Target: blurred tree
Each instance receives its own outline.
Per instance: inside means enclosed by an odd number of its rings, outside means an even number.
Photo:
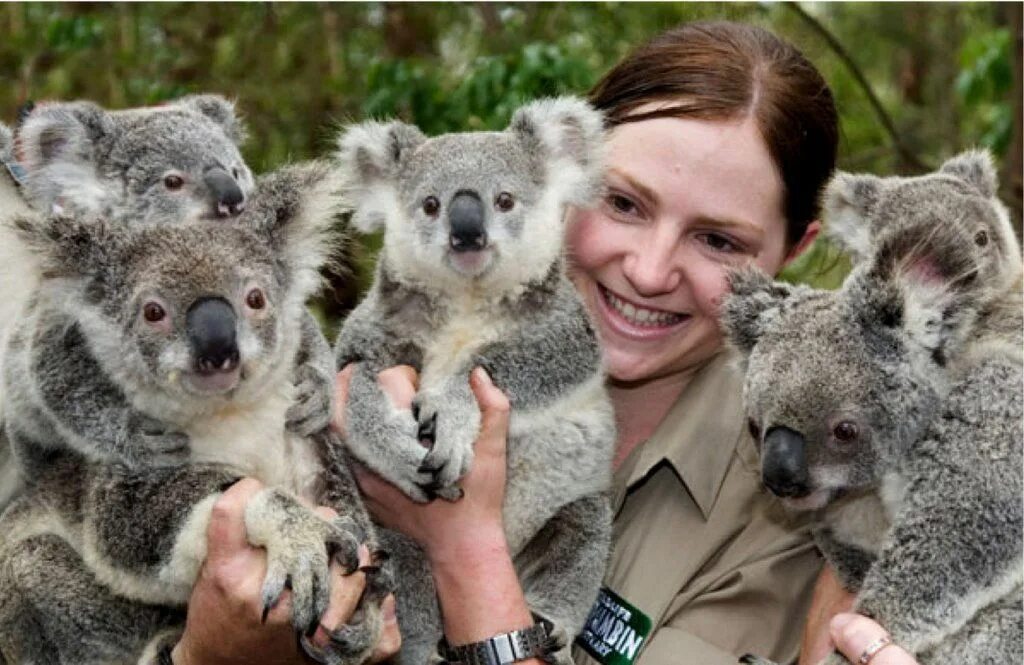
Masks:
[[[399,117],[431,132],[501,128],[518,105],[536,96],[583,92],[629,49],[662,30],[685,21],[716,18],[749,21],[768,27],[801,47],[833,86],[841,116],[841,168],[882,174],[915,172],[969,146],[989,146],[1003,161],[1007,200],[1019,212],[1021,195],[1020,82],[1021,40],[1020,3],[801,3],[795,7],[780,3],[472,3],[356,3],[350,4],[0,3],[0,119],[13,123],[17,108],[27,100],[88,98],[113,108],[157,103],[188,92],[217,91],[237,99],[251,129],[245,156],[258,171],[328,153],[339,124],[367,117]],[[822,244],[785,274],[789,279],[836,284],[848,267]],[[334,296],[324,302],[330,319],[352,304],[377,245],[373,238],[351,249],[360,260],[357,278],[334,278]]]

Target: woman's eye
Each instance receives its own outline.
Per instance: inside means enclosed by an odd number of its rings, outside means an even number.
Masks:
[[[608,197],[608,204],[617,212],[625,214],[632,214],[636,212],[637,208],[635,204],[628,198],[624,196],[616,194],[613,194]]]
[[[704,243],[713,250],[724,252],[732,252],[739,251],[740,247],[733,241],[729,238],[720,234],[710,233],[702,237]]]

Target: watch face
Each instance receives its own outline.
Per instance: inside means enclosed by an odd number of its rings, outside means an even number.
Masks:
[[[476,643],[454,647],[446,647],[446,660],[459,662],[468,665],[510,665],[516,662],[546,655],[545,646],[550,630],[550,623],[542,619],[528,628],[498,635]]]

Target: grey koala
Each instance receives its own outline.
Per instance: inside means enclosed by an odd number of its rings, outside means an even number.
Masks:
[[[587,312],[565,272],[562,240],[565,205],[593,203],[602,185],[603,126],[600,114],[578,99],[562,98],[533,103],[517,111],[506,131],[458,133],[428,138],[410,124],[369,122],[349,128],[340,139],[340,156],[353,225],[366,231],[384,227],[384,239],[374,283],[366,297],[344,323],[336,344],[338,367],[355,362],[346,417],[346,444],[355,458],[418,501],[461,498],[458,481],[469,469],[481,416],[467,379],[474,366],[482,366],[511,401],[505,524],[514,561],[531,609],[554,623],[553,660],[569,662],[568,638],[580,629],[599,589],[609,545],[611,517],[607,497],[614,440],[613,416],[604,388],[599,346]],[[396,534],[384,534],[399,584],[398,614],[403,636],[401,662],[421,665],[429,659],[442,632],[433,584],[420,551]],[[412,409],[397,410],[377,385],[377,372],[402,363],[419,370],[419,385]]]
[[[107,221],[128,224],[176,224],[195,219],[225,221],[242,213],[253,189],[253,178],[237,149],[245,130],[231,103],[217,95],[195,95],[157,107],[108,111],[88,102],[38,104],[18,128],[14,152],[23,171],[21,194],[41,214],[56,212],[81,216],[102,215]],[[145,419],[126,421],[113,440],[95,431],[93,415],[86,410],[57,409],[52,413],[61,413],[62,440],[87,446],[93,459],[113,455],[124,463],[177,463],[187,452],[187,438],[181,431],[168,431]],[[293,379],[300,390],[288,413],[289,427],[302,434],[312,434],[328,424],[333,387],[334,355],[311,314],[302,310],[302,344]],[[5,338],[13,334],[47,336],[69,324],[65,313],[43,310],[39,303],[31,302],[3,325]],[[0,507],[19,490],[20,481],[8,462],[0,489]],[[44,386],[20,386],[38,400],[63,401],[63,394],[48,392]],[[11,283],[8,292],[17,299],[31,293],[31,283],[22,277]],[[45,382],[47,376],[28,371],[26,378]],[[7,405],[7,411],[27,405],[24,399]],[[36,359],[10,360],[30,367]]]
[[[357,545],[376,541],[337,442],[328,429],[307,437],[286,428],[287,413],[297,391],[290,378],[299,359],[304,302],[319,285],[336,185],[327,166],[314,164],[284,169],[262,179],[246,211],[236,221],[224,224],[128,225],[99,218],[27,216],[14,220],[19,232],[43,263],[37,316],[64,316],[63,327],[35,326],[10,341],[19,362],[7,366],[8,391],[23,404],[7,415],[6,427],[16,452],[29,470],[27,489],[0,518],[0,663],[156,663],[158,648],[175,640],[183,627],[184,607],[206,553],[206,530],[212,508],[221,491],[243,476],[256,477],[267,486],[248,503],[244,517],[248,542],[266,549],[268,566],[261,593],[266,609],[273,605],[287,586],[292,593],[292,622],[307,636],[329,603],[329,557],[336,556],[350,571],[358,565]],[[185,462],[155,467],[92,456],[88,444],[63,445],[62,439],[98,437],[117,441],[134,420],[184,433]],[[358,622],[341,628],[323,658],[330,663],[361,663],[375,644],[380,627],[379,601],[387,587],[371,568],[371,584]],[[300,502],[299,497],[336,508],[342,517],[328,522]],[[131,446],[163,445],[158,433]]]
[[[948,161],[938,172],[917,178],[885,178],[839,174],[825,193],[825,210],[835,239],[855,257],[855,268],[836,293],[775,283],[753,272],[733,276],[733,293],[723,305],[722,323],[733,343],[746,357],[745,399],[752,433],[760,444],[763,482],[785,505],[798,510],[822,510],[815,540],[847,589],[857,593],[856,611],[879,620],[896,642],[924,663],[996,664],[1019,661],[1024,629],[1022,586],[1024,465],[1021,257],[1006,211],[995,197],[996,179],[988,154],[974,151]],[[825,660],[831,665],[847,662],[835,653]]]

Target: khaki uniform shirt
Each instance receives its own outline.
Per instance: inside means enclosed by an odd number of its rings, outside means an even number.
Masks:
[[[633,451],[615,474],[613,496],[615,515],[612,554],[604,586],[653,620],[653,628],[636,653],[634,663],[641,665],[732,665],[746,652],[785,662],[796,660],[812,589],[821,564],[806,525],[788,520],[780,505],[760,488],[757,454],[742,410],[742,376],[730,354],[722,351],[698,371],[653,436]],[[579,665],[595,665],[596,661],[577,644],[573,655]]]

